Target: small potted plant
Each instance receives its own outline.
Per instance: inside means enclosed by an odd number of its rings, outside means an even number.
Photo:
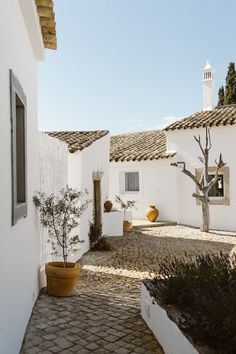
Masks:
[[[125,202],[125,201],[122,200],[120,196],[116,195],[115,200],[116,203],[119,204],[120,208],[124,211],[123,231],[126,232],[127,232],[131,231],[132,227],[132,219],[131,221],[126,219],[126,212],[127,210],[135,207],[135,203],[137,202],[129,200]]]
[[[45,229],[46,227],[48,234],[48,240],[51,244],[52,250],[51,254],[64,257],[62,262],[50,262],[46,264],[45,269],[47,280],[47,291],[49,295],[56,296],[71,296],[75,293],[80,268],[78,263],[68,262],[68,257],[75,248],[77,244],[81,242],[79,235],[75,232],[73,232],[79,225],[79,220],[81,216],[87,208],[89,201],[84,199],[87,192],[83,192],[67,187],[62,189],[58,195],[48,194],[38,192],[33,198],[33,202],[38,209],[40,216],[40,222]]]

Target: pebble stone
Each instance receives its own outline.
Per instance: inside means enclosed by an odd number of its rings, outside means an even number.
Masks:
[[[109,252],[89,252],[81,258],[80,263],[82,268],[78,283],[78,290],[74,296],[66,298],[49,297],[43,288],[34,307],[25,336],[20,354],[69,354],[73,353],[84,354],[90,353],[103,354],[113,353],[122,354],[163,354],[162,349],[142,319],[140,313],[140,285],[142,280],[151,276],[154,272],[158,272],[158,264],[163,260],[172,256],[185,257],[186,252],[191,255],[207,252],[226,252],[230,253],[236,251],[236,233],[215,231],[208,233],[202,233],[197,229],[184,226],[169,226],[165,227],[142,228],[120,237],[112,237],[108,238],[113,249]]]

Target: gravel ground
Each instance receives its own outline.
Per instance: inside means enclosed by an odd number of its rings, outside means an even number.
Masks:
[[[78,290],[76,295],[70,298],[59,299],[50,297],[43,290],[36,304],[28,327],[22,349],[21,354],[50,354],[55,353],[66,354],[77,353],[82,354],[91,353],[104,354],[109,353],[126,354],[130,353],[157,354],[164,353],[140,316],[140,284],[142,279],[149,277],[152,272],[158,269],[158,264],[167,257],[174,255],[182,258],[186,252],[191,255],[206,252],[236,252],[236,233],[220,232],[201,233],[198,229],[182,226],[170,226],[165,227],[140,229],[120,237],[112,237],[108,238],[113,250],[106,252],[89,252],[79,260],[82,268],[78,284]]]

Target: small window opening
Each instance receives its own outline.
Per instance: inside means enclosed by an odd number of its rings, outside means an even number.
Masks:
[[[125,175],[125,191],[128,192],[138,192],[140,190],[139,183],[139,172],[126,172]]]
[[[224,197],[224,175],[222,174],[221,173],[218,177],[217,181],[212,187],[209,192],[209,197],[217,198],[220,197]],[[209,180],[212,180],[214,177],[214,175],[209,175]]]

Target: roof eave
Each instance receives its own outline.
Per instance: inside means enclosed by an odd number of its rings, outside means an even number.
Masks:
[[[172,158],[176,155],[177,152],[175,151],[171,152],[168,152],[164,154],[159,156],[158,158],[154,158],[150,157],[150,158],[145,157],[141,159],[129,160],[122,158],[110,158],[110,163],[135,163],[140,162],[155,161]]]

